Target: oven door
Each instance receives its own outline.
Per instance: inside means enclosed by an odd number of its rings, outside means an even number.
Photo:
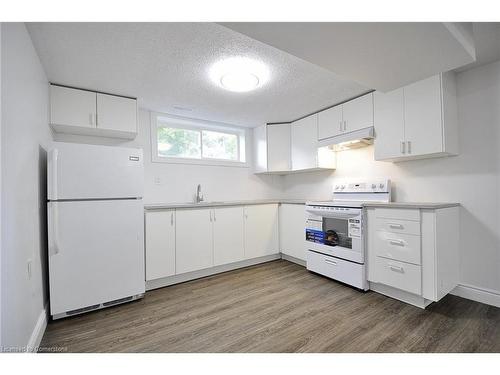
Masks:
[[[359,263],[364,263],[363,226],[362,210],[351,210],[347,213],[317,212],[312,213],[310,209],[306,227],[306,242],[308,250],[310,250]]]

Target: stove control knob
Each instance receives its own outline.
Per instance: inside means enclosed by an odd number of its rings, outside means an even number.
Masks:
[[[345,189],[345,185],[342,185],[341,188],[342,190]]]
[[[372,184],[371,187],[373,189],[377,188],[376,187],[376,184]]]
[[[381,182],[379,186],[380,188],[381,189],[382,189],[386,186],[382,183]]]
[[[338,190],[339,188],[339,186],[337,184],[335,187],[335,190]]]

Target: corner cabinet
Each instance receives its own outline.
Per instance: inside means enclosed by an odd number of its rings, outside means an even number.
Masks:
[[[279,208],[279,228],[280,250],[283,255],[291,257],[291,260],[298,260],[305,264],[306,260],[305,224],[306,218],[305,204],[290,204],[282,203]]]
[[[245,219],[244,229],[245,235],[245,258],[254,258],[279,253],[278,224],[278,204],[266,204],[264,205],[256,205],[246,206],[244,215]]]
[[[131,139],[135,138],[137,134],[137,99],[102,93],[50,84],[50,124],[55,133],[61,133]]]
[[[291,123],[274,123],[258,127],[253,129],[254,143],[254,172],[259,174],[274,174],[283,175],[298,172],[320,170],[333,170],[336,166],[335,152],[327,147],[319,147],[317,137],[317,114],[315,114]]]
[[[323,170],[332,169],[336,168],[336,153],[328,147],[319,147],[318,142],[318,114],[314,114],[291,123],[291,167],[292,171]]]
[[[368,280],[370,284],[370,289],[383,294],[423,308],[434,301],[438,301],[457,286],[459,274],[459,242],[458,238],[459,226],[459,206],[431,209],[407,208],[367,208],[367,219],[368,237],[367,241],[368,267]]]
[[[458,134],[455,78],[454,73],[443,73],[387,93],[375,92],[374,96],[375,160],[392,161],[399,161],[456,155],[458,154]]]

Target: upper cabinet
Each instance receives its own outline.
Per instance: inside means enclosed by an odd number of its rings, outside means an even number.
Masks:
[[[267,144],[268,148],[267,153],[268,156],[267,161],[267,167],[269,172],[289,171],[291,168],[291,128],[290,123],[286,123],[282,124],[277,124],[267,125]]]
[[[137,103],[136,99],[125,97],[106,94],[54,85],[50,85],[50,124],[55,132],[64,133],[86,135],[112,137],[132,139],[137,135]]]
[[[458,154],[458,141],[456,95],[455,80],[453,73],[443,73],[387,93],[376,92],[374,98],[374,120],[376,136],[375,141],[375,160],[397,161],[454,155]]]
[[[318,130],[317,125],[317,113],[292,123],[268,124],[254,129],[255,173],[280,174],[314,170],[331,169],[335,169],[335,152],[326,147],[318,147],[317,134]]]
[[[322,140],[347,133],[373,126],[373,115],[374,111],[373,104],[373,92],[362,96],[318,113],[318,140]]]
[[[317,167],[317,125],[318,115],[315,114],[291,123],[291,133],[292,143],[291,147],[292,151],[292,169],[297,170],[315,168]]]

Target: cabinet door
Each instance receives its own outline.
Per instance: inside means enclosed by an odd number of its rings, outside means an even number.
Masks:
[[[274,204],[266,205],[253,205],[245,207],[245,258],[248,259],[279,253],[278,230],[278,205]]]
[[[338,105],[318,113],[318,140],[324,139],[338,135],[343,132],[342,113],[342,105]]]
[[[225,207],[215,208],[213,212],[214,252],[214,265],[221,265],[240,261],[244,259],[244,210],[243,206],[237,206],[235,207]]]
[[[50,120],[51,124],[90,128],[95,128],[96,124],[95,120],[96,112],[96,93],[88,91],[51,85],[50,88]]]
[[[427,79],[414,83],[404,87],[405,129],[405,136],[407,143],[407,154],[415,156],[443,152],[443,132],[441,112],[441,87],[440,76],[436,75]]]
[[[131,133],[137,133],[137,103],[135,99],[126,98],[122,97],[105,94],[97,93],[97,127],[101,129],[120,131]]]
[[[176,211],[176,274],[199,270],[213,266],[213,242],[212,209],[184,209]]]
[[[296,258],[305,261],[306,257],[305,230],[305,206],[300,204],[282,204],[279,209],[279,229],[280,247],[282,253]]]
[[[368,127],[373,126],[373,93],[370,93],[355,99],[347,102],[342,105],[343,111],[344,131],[349,132],[361,129]]]
[[[287,123],[288,124],[276,124],[267,126],[267,137],[268,171],[286,171],[290,170],[290,166],[291,130],[291,124]]]
[[[318,139],[317,124],[318,115],[314,114],[303,119],[296,121],[291,124],[291,138],[292,148],[291,152],[292,158],[292,170],[299,170],[313,168],[317,168],[317,141]]]
[[[263,125],[253,129],[254,158],[254,173],[267,172],[267,125]]]
[[[146,280],[152,280],[169,276],[175,275],[175,210],[168,210],[166,211],[155,211],[147,212],[145,216],[145,222],[146,226],[145,230],[146,238]]]
[[[402,147],[404,140],[404,101],[403,88],[386,93],[375,92],[374,99],[374,125],[375,129],[374,152],[375,160],[383,160],[396,158],[404,156]]]

